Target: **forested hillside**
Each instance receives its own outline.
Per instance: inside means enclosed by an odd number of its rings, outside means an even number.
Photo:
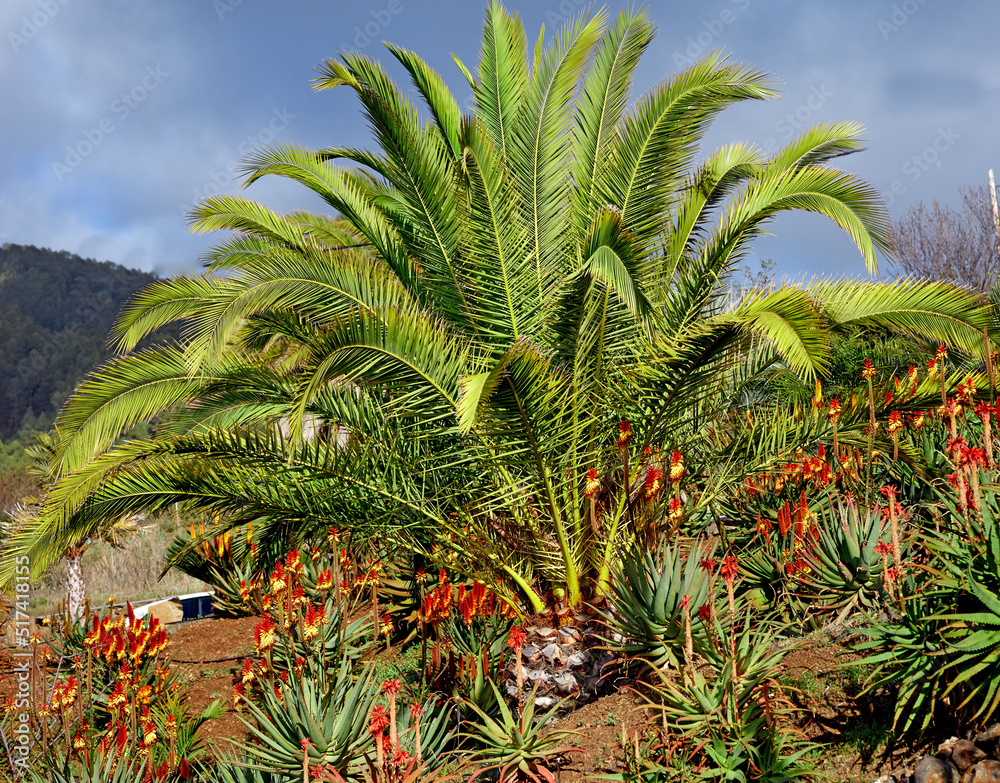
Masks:
[[[7,243],[0,248],[0,368],[0,461],[16,459],[31,433],[48,429],[63,402],[86,373],[108,358],[107,336],[120,307],[131,294],[153,281],[156,276],[110,263],[86,259],[69,253]]]

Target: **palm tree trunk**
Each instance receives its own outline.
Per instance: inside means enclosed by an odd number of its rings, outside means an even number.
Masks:
[[[82,616],[82,609],[86,594],[85,583],[82,571],[82,561],[83,547],[76,546],[68,549],[66,555],[67,589],[67,613],[70,620],[74,623],[79,622]]]

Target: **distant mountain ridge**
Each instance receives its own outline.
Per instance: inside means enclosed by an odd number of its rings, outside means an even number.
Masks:
[[[156,280],[155,275],[111,263],[85,259],[71,253],[9,243],[0,246],[0,441],[8,441],[35,431],[48,430],[69,394],[87,373],[112,356],[106,345],[108,334],[122,305],[132,294]]]

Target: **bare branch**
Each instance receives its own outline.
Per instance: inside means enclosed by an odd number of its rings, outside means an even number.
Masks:
[[[922,201],[915,204],[897,221],[893,222],[893,237],[898,255],[895,266],[908,276],[956,282],[979,292],[988,292],[995,283],[998,270],[998,258],[995,248],[991,202],[986,186],[961,188],[962,207],[959,212],[935,201],[929,208]]]

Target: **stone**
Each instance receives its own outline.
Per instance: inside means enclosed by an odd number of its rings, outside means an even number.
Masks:
[[[543,709],[546,709],[555,705],[558,701],[553,697],[540,695],[535,697],[534,702],[536,707]]]
[[[522,659],[528,663],[537,663],[540,659],[540,651],[538,647],[531,645],[525,645],[522,649],[521,653],[522,655]]]
[[[954,745],[951,751],[950,758],[960,772],[964,772],[986,756],[985,752],[976,747],[975,743],[969,740],[958,740]]]
[[[540,637],[545,638],[555,637],[557,633],[556,629],[549,627],[537,627],[536,629],[537,633]]]
[[[986,759],[978,762],[971,770],[972,774],[971,783],[1000,783],[1000,761]]]
[[[912,778],[913,783],[959,783],[960,777],[958,770],[950,761],[931,756],[922,758],[917,765]]]
[[[959,741],[959,737],[953,736],[939,744],[937,750],[934,755],[940,758],[949,758],[955,746]]]
[[[1000,723],[995,723],[984,731],[976,735],[973,739],[977,742],[988,742],[988,741],[1000,739]]]

